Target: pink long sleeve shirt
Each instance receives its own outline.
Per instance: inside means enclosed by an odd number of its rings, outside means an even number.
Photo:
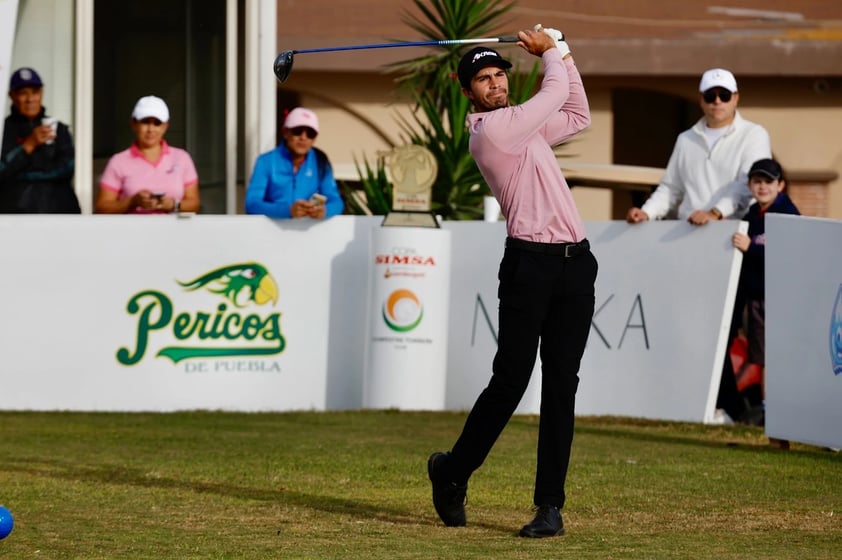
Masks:
[[[500,205],[507,222],[508,236],[530,241],[548,243],[577,242],[585,238],[584,225],[553,151],[553,146],[560,144],[585,129],[590,123],[589,106],[580,75],[571,56],[563,60],[559,50],[552,48],[543,53],[544,76],[540,90],[524,104],[469,115],[467,120],[471,135],[470,152]]]

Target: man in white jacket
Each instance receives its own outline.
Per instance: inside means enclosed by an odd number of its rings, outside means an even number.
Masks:
[[[730,71],[718,68],[706,71],[701,78],[699,100],[704,116],[692,127],[679,135],[661,182],[641,208],[633,207],[627,213],[626,220],[630,223],[675,217],[686,220],[695,225],[702,225],[712,220],[743,217],[752,198],[747,186],[747,171],[756,160],[772,157],[768,132],[761,126],[744,119],[737,110],[739,95],[736,80]]]

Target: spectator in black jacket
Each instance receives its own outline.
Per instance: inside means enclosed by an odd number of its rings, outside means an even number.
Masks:
[[[756,202],[751,205],[744,219],[749,225],[747,234],[738,232],[733,235],[733,245],[743,253],[743,258],[740,279],[740,292],[744,297],[747,318],[748,362],[764,366],[764,373],[762,386],[765,395],[765,235],[765,215],[769,213],[800,214],[796,206],[785,192],[786,182],[782,168],[778,162],[773,159],[760,159],[753,164],[748,173],[748,186]]]
[[[11,113],[5,120],[2,147],[0,154],[0,213],[80,213],[80,207],[73,187],[74,165],[74,146],[68,127],[47,115],[42,103],[43,95],[43,83],[36,71],[30,68],[20,68],[12,74],[9,87],[9,95],[12,101]]]

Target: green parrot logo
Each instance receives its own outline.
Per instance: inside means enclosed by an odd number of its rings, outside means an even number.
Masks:
[[[257,263],[251,262],[224,266],[209,272],[191,281],[178,283],[188,291],[193,291],[204,288],[210,292],[224,297],[240,308],[245,307],[250,301],[258,305],[264,305],[271,301],[273,305],[277,303],[278,293],[277,285],[265,267]]]

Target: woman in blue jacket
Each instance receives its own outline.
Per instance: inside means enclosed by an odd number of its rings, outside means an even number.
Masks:
[[[325,154],[313,146],[319,131],[318,119],[313,111],[300,107],[291,111],[285,120],[282,131],[284,142],[276,148],[259,156],[256,163],[245,194],[245,209],[247,214],[261,214],[276,218],[305,218],[321,219],[342,213],[344,206],[328,159]]]

